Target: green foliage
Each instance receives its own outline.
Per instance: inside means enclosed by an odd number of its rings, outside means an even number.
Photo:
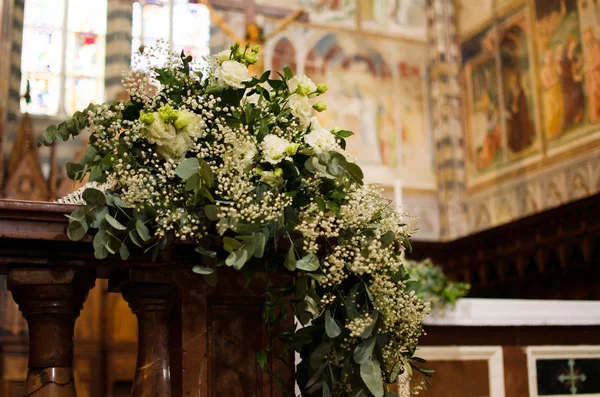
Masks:
[[[412,282],[408,283],[408,287],[416,292],[417,295],[427,302],[435,309],[443,309],[444,306],[449,305],[453,306],[459,298],[466,296],[470,289],[470,284],[461,282],[452,282],[444,273],[442,268],[433,264],[432,260],[428,259],[420,262],[409,260],[406,261],[406,271],[411,275]]]

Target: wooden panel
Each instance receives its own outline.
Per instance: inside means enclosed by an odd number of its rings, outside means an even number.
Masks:
[[[488,362],[484,360],[454,361],[443,361],[427,361],[427,367],[435,370],[435,374],[431,382],[434,386],[428,390],[420,392],[419,395],[425,397],[482,397],[490,395],[489,376]],[[413,385],[418,383],[423,378],[417,377],[412,381]]]
[[[524,348],[516,346],[503,346],[503,354],[505,386],[505,397],[529,397],[527,358]]]

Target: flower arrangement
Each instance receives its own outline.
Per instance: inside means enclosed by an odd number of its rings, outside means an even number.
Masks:
[[[444,310],[446,307],[455,305],[457,300],[465,296],[469,293],[470,287],[469,283],[459,282],[452,282],[444,273],[442,268],[436,265],[429,259],[418,261],[406,259],[404,265],[414,281],[407,283],[408,287],[412,290],[424,301],[429,304],[432,310]]]
[[[236,43],[227,51],[198,61],[160,45],[139,55],[142,67],[134,66],[123,81],[131,100],[90,106],[59,125],[47,128],[40,141],[47,145],[76,136],[89,129],[89,145],[80,162],[67,164],[68,177],[78,181],[88,175],[93,184],[80,194],[84,203],[69,216],[68,235],[73,240],[80,240],[93,229],[94,256],[101,259],[116,255],[127,261],[131,249],[150,251],[154,259],[175,240],[191,242],[199,254],[198,264],[192,268],[214,286],[218,267],[292,272],[296,280],[289,292],[295,316],[304,327],[282,335],[300,354],[302,360],[297,369],[298,383],[304,396],[395,396],[385,385],[395,382],[399,374],[413,369],[423,360],[413,356],[428,308],[405,284],[410,278],[403,265],[403,253],[410,245],[411,228],[377,188],[364,186],[362,172],[345,151],[345,139],[354,134],[342,129],[329,130],[320,125],[314,114],[327,108],[319,98],[328,88],[303,76],[294,76],[289,67],[272,79],[270,70],[256,77],[250,75],[247,67],[257,61],[258,48],[241,47]],[[270,327],[283,316],[275,304],[266,303],[263,316]],[[266,369],[267,353],[261,352],[256,356],[262,368]]]

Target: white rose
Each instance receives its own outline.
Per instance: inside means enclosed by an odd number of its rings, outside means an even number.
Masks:
[[[186,153],[188,152],[191,146],[191,139],[186,134],[180,133],[175,136],[175,138],[166,144],[161,146],[158,146],[156,150],[159,155],[166,159],[180,160],[184,158]]]
[[[317,90],[317,85],[308,77],[304,75],[300,76],[295,76],[288,81],[288,85],[290,92],[296,92],[299,86],[302,86],[306,92],[301,92],[305,95],[309,93],[313,92]]]
[[[272,164],[278,164],[281,160],[287,156],[287,149],[290,144],[288,140],[279,137],[275,135],[267,135],[261,144],[261,146],[263,153],[263,159],[268,162]]]
[[[308,145],[318,154],[324,151],[338,150],[339,146],[336,141],[334,135],[328,130],[322,127],[315,116],[311,120],[311,132],[304,136],[304,142]]]
[[[206,125],[202,117],[192,112],[186,110],[178,111],[178,117],[174,124],[177,130],[193,138],[202,138],[205,134],[205,129]]]
[[[244,87],[243,82],[251,80],[251,77],[246,66],[236,61],[231,60],[227,60],[222,63],[220,67],[215,70],[215,75],[219,83],[226,86],[239,89]]]
[[[165,145],[176,137],[176,131],[175,127],[171,124],[163,122],[157,113],[153,113],[154,117],[153,123],[148,126],[146,135],[148,140],[151,144],[155,144],[161,146]]]
[[[302,127],[306,127],[309,123],[312,116],[312,107],[309,101],[308,97],[300,94],[292,94],[288,100],[288,106],[290,107],[292,115],[299,119]]]
[[[223,50],[215,56],[215,57],[219,64],[221,64],[226,61],[230,60],[231,51],[229,50]]]

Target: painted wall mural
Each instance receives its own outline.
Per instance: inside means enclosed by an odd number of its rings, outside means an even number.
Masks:
[[[529,8],[526,7],[501,19],[495,24],[463,43],[462,48],[462,58],[465,72],[466,90],[465,94],[468,150],[467,157],[468,178],[471,185],[496,177],[498,173],[509,167],[513,167],[527,157],[540,152],[541,148],[536,119],[536,105],[535,84],[531,56]]]
[[[478,33],[463,40],[461,45],[465,87],[465,115],[467,131],[467,181],[469,188],[476,188],[506,175],[515,175],[522,167],[541,166],[550,158],[560,153],[566,153],[600,138],[600,65],[600,4],[595,0],[534,0],[531,7],[527,4],[515,8],[504,5],[508,12],[496,12],[497,17]]]
[[[330,88],[323,98],[327,104],[328,110],[318,115],[321,123],[329,128],[340,127],[354,131],[357,135],[349,140],[347,150],[364,167],[367,182],[382,184],[389,199],[395,199],[397,184],[402,185],[404,200],[404,209],[420,217],[421,235],[427,238],[435,238],[439,226],[430,202],[435,202],[436,181],[433,169],[432,149],[427,124],[425,71],[426,53],[424,43],[378,37],[372,35],[328,30],[315,26],[298,25],[291,28],[272,39],[265,48],[265,67],[276,69],[288,66],[297,73],[305,74],[316,82],[326,82]],[[421,200],[409,200],[414,195],[418,195]]]
[[[598,174],[600,135],[600,0],[533,0],[496,2],[491,17],[476,19],[473,13],[462,12],[462,18],[471,18],[469,27],[477,27],[460,35],[461,47],[467,154],[466,162],[469,211],[469,228],[471,232],[479,231],[600,192]],[[466,4],[471,0],[459,0]]]

